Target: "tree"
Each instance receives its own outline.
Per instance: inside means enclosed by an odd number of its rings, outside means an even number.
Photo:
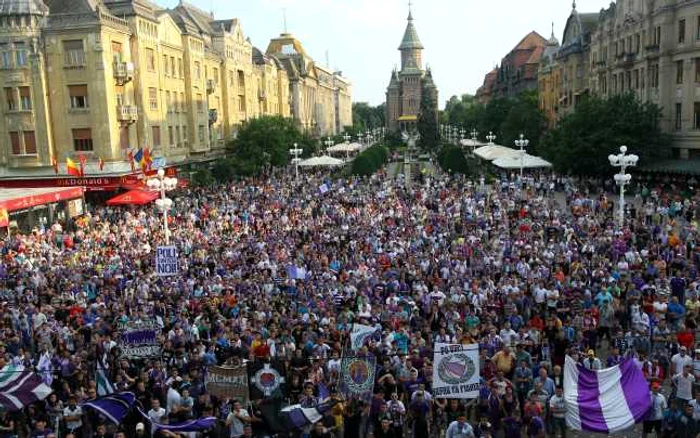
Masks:
[[[576,110],[562,119],[557,126],[543,138],[538,152],[551,162],[560,172],[582,175],[609,175],[612,171],[607,156],[616,153],[621,145],[627,145],[629,153],[640,155],[640,163],[648,162],[663,155],[669,142],[667,137],[661,132],[659,121],[662,112],[655,104],[639,101],[633,93],[616,95],[606,99],[596,96],[587,96],[576,106]]]
[[[353,130],[357,133],[361,133],[371,129],[385,127],[385,113],[386,109],[384,103],[377,106],[371,106],[366,102],[357,102],[352,104],[353,120]]]
[[[529,141],[528,151],[536,151],[544,128],[544,117],[538,106],[538,96],[537,91],[527,91],[522,93],[514,100],[510,102],[511,104],[506,116],[500,126],[500,144],[510,147],[514,147],[514,142],[522,133]]]
[[[305,156],[311,153],[317,148],[317,142],[309,136],[302,134],[294,120],[278,116],[264,116],[246,121],[239,131],[236,139],[228,145],[233,158],[232,163],[236,168],[235,172],[256,173],[266,166],[282,166],[287,164],[291,158],[289,151],[296,142],[304,151]]]
[[[476,172],[476,165],[472,159],[467,159],[464,154],[463,150],[459,146],[449,145],[444,147],[443,147],[438,155],[438,163],[443,170],[451,174],[455,174],[474,175]]]
[[[420,107],[417,124],[417,128],[420,135],[420,147],[426,151],[435,151],[439,146],[440,139],[439,138],[438,123],[437,104],[435,95],[430,88],[424,87],[421,98]]]
[[[193,186],[198,187],[206,187],[214,185],[216,182],[216,180],[209,169],[205,167],[206,168],[201,168],[196,171],[193,176],[191,181]]]

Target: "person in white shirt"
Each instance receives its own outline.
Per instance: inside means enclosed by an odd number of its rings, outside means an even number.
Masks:
[[[583,360],[583,364],[586,369],[593,370],[602,370],[602,364],[600,359],[595,356],[595,352],[592,350],[588,350],[588,357]]]
[[[676,396],[679,401],[679,406],[687,404],[692,398],[692,390],[695,378],[691,372],[692,370],[692,365],[686,365],[681,373],[675,375],[672,379],[672,383],[676,390]]]
[[[656,434],[656,436],[661,436],[663,417],[663,415],[668,406],[666,399],[663,395],[659,393],[660,385],[657,381],[652,384],[651,403],[651,408],[646,419],[644,420],[643,429],[643,438],[646,438],[653,430]]]
[[[693,362],[692,358],[687,354],[687,348],[684,346],[682,346],[677,354],[673,355],[671,359],[671,374],[677,374],[681,373],[684,369],[687,364],[692,366]]]
[[[151,402],[151,410],[149,410],[147,414],[152,425],[154,423],[161,423],[166,415],[166,411],[160,405],[160,401],[154,397]]]
[[[63,417],[66,425],[66,429],[77,436],[80,434],[80,430],[82,426],[82,416],[83,412],[81,407],[77,405],[77,403],[75,395],[70,395],[68,401],[68,405],[64,408],[63,413]]]
[[[181,400],[181,396],[178,390],[180,385],[180,381],[174,381],[171,385],[167,392],[166,403],[166,414],[171,416],[179,413],[180,404]]]
[[[549,406],[553,421],[553,436],[557,436],[558,431],[562,437],[566,437],[566,424],[565,420],[566,410],[565,400],[563,394],[563,388],[559,386],[555,388],[555,394],[549,399]]]
[[[466,422],[466,415],[460,414],[457,419],[457,420],[450,423],[446,431],[446,438],[473,438],[475,437],[473,429],[471,425]]]
[[[235,438],[242,437],[244,433],[245,425],[251,422],[250,417],[247,411],[243,409],[241,404],[239,401],[235,401],[233,405],[233,409],[226,419],[226,426],[229,427],[230,433],[230,438]]]
[[[693,418],[696,420],[700,420],[700,391],[696,391],[695,398],[688,403],[693,407]]]

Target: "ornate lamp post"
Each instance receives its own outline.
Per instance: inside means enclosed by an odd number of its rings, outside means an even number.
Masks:
[[[525,151],[529,143],[529,140],[525,139],[523,134],[521,133],[519,139],[514,141],[515,145],[519,148],[520,156],[520,184],[522,184],[523,178],[524,159]]]
[[[472,156],[477,146],[477,141],[478,133],[475,129],[472,129],[471,133],[472,147]]]
[[[497,137],[491,132],[493,131],[489,131],[489,133],[486,137],[487,140],[489,145],[494,145],[494,142]]]
[[[631,182],[631,175],[625,172],[627,168],[636,166],[639,159],[638,155],[632,154],[627,155],[627,146],[620,146],[620,153],[616,155],[611,153],[608,158],[611,166],[620,168],[620,171],[613,176],[616,183],[620,188],[619,215],[619,222],[621,228],[624,224],[624,217],[625,199],[624,201],[625,186]]]
[[[329,150],[332,145],[333,147],[334,142],[330,136],[329,136],[327,140],[323,143],[326,145],[326,152],[329,156],[330,154]]]
[[[289,153],[294,157],[291,162],[295,167],[295,180],[298,181],[298,168],[299,162],[302,160],[298,157],[303,153],[303,150],[299,148],[297,143],[294,143],[293,148],[289,150]]]
[[[166,192],[174,190],[177,186],[178,182],[177,178],[173,178],[165,176],[165,169],[159,168],[156,176],[147,180],[146,184],[149,189],[160,192],[160,197],[156,201],[156,206],[162,213],[165,241],[166,245],[170,243],[170,235],[167,218],[168,212],[172,207],[174,201],[166,196]]]

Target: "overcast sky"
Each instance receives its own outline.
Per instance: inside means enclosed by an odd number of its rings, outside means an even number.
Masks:
[[[408,0],[188,0],[193,4],[207,11],[213,11],[218,19],[235,17],[241,19],[244,34],[252,39],[253,44],[264,51],[270,39],[282,32],[286,9],[287,29],[301,41],[308,54],[325,66],[327,51],[331,67],[342,71],[353,83],[353,101],[366,101],[374,105],[383,102],[392,68],[400,63],[399,45],[406,25]],[[412,0],[416,28],[424,47],[423,61],[432,68],[434,78],[440,93],[440,107],[451,96],[466,93],[473,94],[481,84],[484,76],[530,31],[536,31],[546,38],[550,37],[552,21],[556,37],[561,41],[564,27],[572,8],[571,0]],[[609,5],[610,0],[577,0],[578,12],[596,12]],[[172,7],[179,0],[156,0],[162,5]]]

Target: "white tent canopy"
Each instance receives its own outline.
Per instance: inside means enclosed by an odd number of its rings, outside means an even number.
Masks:
[[[330,152],[339,152],[344,153],[351,152],[355,152],[361,149],[362,145],[358,143],[340,143],[335,145],[328,148],[327,151]]]
[[[331,157],[327,155],[322,155],[324,156],[313,157],[300,162],[298,166],[307,167],[315,167],[319,166],[322,167],[326,167],[341,166],[345,164],[343,160]]]
[[[525,153],[522,159],[519,155],[511,157],[503,157],[493,160],[492,164],[503,169],[518,169],[522,166],[524,168],[535,168],[552,167],[551,163],[539,157]]]
[[[474,152],[475,155],[485,160],[492,161],[501,158],[506,158],[515,157],[519,158],[519,151],[514,149],[499,145],[493,144],[477,148]]]

